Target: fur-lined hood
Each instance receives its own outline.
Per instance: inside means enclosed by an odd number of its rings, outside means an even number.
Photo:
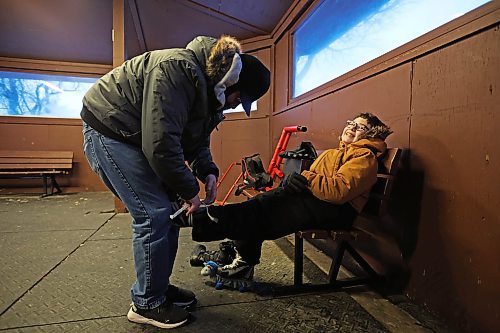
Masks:
[[[198,61],[202,66],[208,80],[209,85],[212,86],[221,81],[224,76],[229,70],[231,67],[235,53],[239,54],[242,52],[240,43],[233,37],[223,35],[218,39],[211,37],[203,36],[199,36],[192,40],[186,47],[194,52]]]

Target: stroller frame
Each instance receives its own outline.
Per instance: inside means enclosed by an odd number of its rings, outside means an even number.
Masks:
[[[297,125],[299,126],[292,126],[284,127],[275,149],[271,160],[268,166],[267,171],[273,181],[277,178],[283,178],[283,172],[279,169],[283,159],[280,154],[285,151],[292,133],[301,132],[306,132],[308,127]],[[244,175],[243,169],[242,170],[226,194],[222,201],[215,201],[220,205],[224,205],[235,188],[238,187],[238,184]],[[227,176],[230,171],[233,167],[237,165],[241,166],[241,162],[232,162],[226,170],[219,180],[217,184],[217,188],[219,188],[221,184]],[[271,187],[266,187],[265,191],[271,190]],[[241,193],[245,193],[244,191]]]

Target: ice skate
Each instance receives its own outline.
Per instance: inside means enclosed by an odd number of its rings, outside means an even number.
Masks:
[[[250,265],[239,256],[237,256],[231,264],[223,266],[218,265],[215,261],[210,261],[206,262],[204,267],[200,273],[204,276],[209,276],[214,281],[216,289],[221,289],[225,287],[238,290],[242,292],[253,289],[253,282],[254,266]]]
[[[236,252],[232,241],[227,241],[219,243],[219,250],[215,251],[208,251],[206,247],[201,244],[197,244],[194,249],[190,258],[190,265],[193,266],[203,267],[204,263],[211,261],[215,262],[221,266],[230,264],[236,256]]]

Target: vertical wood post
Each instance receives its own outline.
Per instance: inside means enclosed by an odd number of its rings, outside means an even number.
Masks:
[[[125,25],[124,0],[113,0],[113,26],[111,34],[113,45],[113,67],[116,67],[122,64],[126,59],[125,29]],[[127,212],[126,208],[122,201],[118,198],[116,196],[114,201],[116,213],[122,213]]]

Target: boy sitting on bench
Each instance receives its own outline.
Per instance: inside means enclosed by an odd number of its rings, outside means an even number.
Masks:
[[[254,266],[259,263],[262,241],[276,239],[301,230],[316,229],[349,228],[358,214],[366,203],[371,187],[376,183],[378,164],[377,158],[383,155],[387,147],[385,140],[392,132],[379,118],[369,113],[361,113],[352,120],[348,120],[342,132],[338,148],[326,150],[317,158],[308,170],[288,175],[277,188],[260,194],[246,202],[201,208],[191,215],[181,214],[173,221],[181,227],[192,227],[192,239],[198,242],[215,241],[227,238],[235,240],[236,256],[232,263],[227,265],[207,267],[206,272],[215,275],[217,283],[240,289],[250,286],[253,276]],[[175,204],[174,211],[180,207]]]

